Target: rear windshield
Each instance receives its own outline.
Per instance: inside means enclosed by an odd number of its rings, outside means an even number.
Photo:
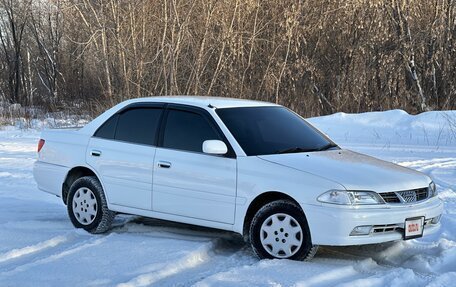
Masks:
[[[267,107],[253,107],[227,108],[217,109],[216,111],[219,116],[248,156],[285,153],[316,151],[336,147],[336,145],[299,116],[286,108],[277,106]]]

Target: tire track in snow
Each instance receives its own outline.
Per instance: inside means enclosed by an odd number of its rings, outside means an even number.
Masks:
[[[192,286],[196,283],[206,278],[217,274],[221,272],[225,272],[239,267],[239,265],[246,266],[251,266],[258,263],[259,259],[254,254],[248,245],[245,244],[243,240],[239,241],[226,240],[222,239],[217,239],[212,242],[213,244],[211,250],[209,251],[210,259],[205,263],[170,277],[157,282],[159,286]]]
[[[0,263],[1,263],[25,256],[35,253],[44,251],[46,249],[50,248],[55,247],[68,240],[68,237],[64,236],[57,236],[50,239],[36,244],[21,248],[11,250],[2,254],[0,254]]]
[[[65,244],[57,245],[49,250],[49,248],[41,249],[42,252],[38,252],[36,257],[29,258],[24,262],[15,262],[6,266],[4,270],[0,273],[0,277],[14,274],[25,271],[36,266],[52,262],[73,254],[83,250],[89,248],[96,246],[104,242],[109,235],[101,237],[97,236],[89,236],[89,238],[84,240],[79,240],[82,238],[75,232],[63,237],[66,237]]]
[[[112,234],[139,234],[152,238],[165,238],[185,241],[200,242],[199,247],[193,251],[189,250],[190,253],[182,259],[169,261],[162,264],[155,264],[150,270],[144,271],[132,278],[117,282],[118,286],[147,286],[151,285],[166,286],[189,286],[198,281],[219,272],[238,266],[241,261],[244,264],[257,262],[258,260],[253,254],[248,245],[243,241],[242,237],[231,232],[216,230],[204,227],[190,225],[186,224],[136,216],[132,216],[118,224],[112,229]]]
[[[392,262],[387,262],[386,256],[381,254],[385,252],[392,248],[399,248],[394,245],[381,252],[376,251],[362,255],[357,255],[361,253],[358,247],[350,247],[346,248],[342,247],[339,248],[335,247],[330,247],[323,249],[327,254],[331,254],[334,256],[321,259],[326,260],[329,262],[334,262],[334,260],[352,260],[356,262],[370,261],[374,264],[370,264],[373,269],[383,268],[382,272],[386,272],[389,270],[394,270],[398,268],[402,268],[406,270],[410,270],[418,277],[426,280],[430,282],[438,276],[438,274],[431,272],[425,272],[408,267],[403,267],[401,263],[397,264],[393,264]],[[362,273],[378,274],[382,273],[375,270],[369,271],[369,269],[364,267],[358,271]],[[350,248],[354,249],[356,253],[350,252],[342,251],[342,249],[350,249]]]
[[[381,268],[376,263],[371,260],[364,260],[360,262],[347,262],[347,260],[337,259],[338,260],[317,258],[309,262],[304,262],[273,259],[257,260],[252,264],[240,264],[213,274],[190,284],[183,284],[183,286],[196,286],[200,287],[217,286],[297,286],[301,286],[305,287],[314,286],[333,286],[350,282],[360,279],[369,278],[380,273],[372,270],[376,267]]]
[[[161,286],[190,286],[203,279],[218,273],[226,271],[238,266],[241,261],[244,264],[249,265],[258,262],[258,259],[254,257],[251,253],[247,252],[245,243],[236,240],[216,239],[205,243],[195,250],[190,252],[183,258],[169,262],[155,269],[136,276],[126,282],[118,283],[117,287]]]
[[[133,278],[127,282],[118,284],[117,287],[135,287],[148,286],[158,282],[163,279],[179,273],[187,269],[191,269],[204,263],[210,260],[209,252],[212,244],[211,243],[207,243],[202,246],[196,250],[191,252],[183,258],[165,265],[164,267],[157,270],[139,275]]]
[[[351,259],[346,256],[339,258],[332,257],[328,258],[322,258],[318,256],[310,262],[301,262],[285,260],[261,260],[251,265],[238,265],[230,269],[226,269],[188,285],[182,284],[184,286],[197,286],[201,287],[216,286],[294,286],[298,287],[323,286],[390,286],[384,284],[372,284],[372,280],[388,282],[390,280],[394,281],[399,273],[406,274],[412,281],[412,286],[423,286],[429,283],[433,278],[416,276],[413,270],[405,268],[392,268],[381,265],[371,258]],[[393,284],[392,286],[403,286]]]

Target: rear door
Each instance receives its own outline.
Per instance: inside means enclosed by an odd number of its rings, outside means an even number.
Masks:
[[[106,195],[110,204],[148,210],[152,209],[152,186],[153,166],[158,132],[163,111],[163,105],[157,104],[147,104],[142,105],[134,105],[126,108],[113,116],[100,127],[91,139],[87,151],[86,160],[99,174],[103,183]]]
[[[202,145],[205,140],[221,140],[228,144],[223,135],[210,115],[196,109],[170,105],[166,112],[164,126],[160,139],[160,143],[155,155],[153,190],[153,210],[160,212],[200,219],[232,224],[234,220],[236,188],[236,160],[232,151],[225,156],[208,155],[202,152]]]

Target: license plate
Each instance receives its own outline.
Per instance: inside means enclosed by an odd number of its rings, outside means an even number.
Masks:
[[[423,233],[424,219],[424,217],[416,217],[412,218],[409,218],[405,220],[405,229],[404,238],[405,240],[422,237]]]

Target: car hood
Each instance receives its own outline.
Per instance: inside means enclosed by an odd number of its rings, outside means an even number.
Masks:
[[[329,150],[320,152],[298,153],[267,155],[258,156],[262,159],[274,163],[316,175],[338,183],[342,185],[348,190],[369,190],[379,192],[384,192],[406,190],[427,187],[430,182],[429,177],[417,171],[410,169],[365,155],[348,150]]]

